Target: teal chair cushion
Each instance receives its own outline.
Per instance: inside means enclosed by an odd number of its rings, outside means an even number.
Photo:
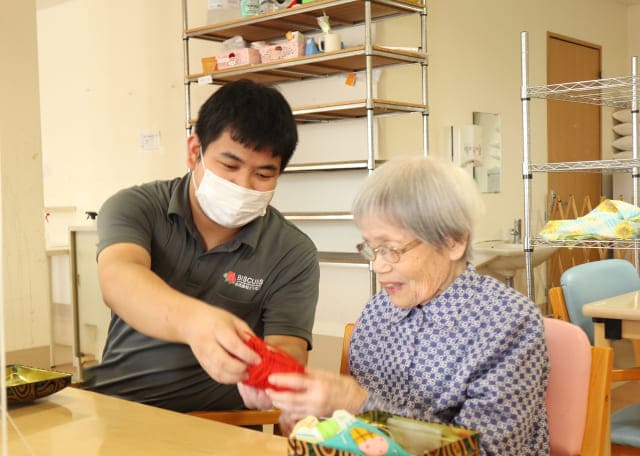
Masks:
[[[640,278],[635,268],[630,262],[620,259],[606,259],[577,265],[566,270],[562,275],[560,280],[564,297],[571,322],[581,327],[587,334],[592,345],[594,337],[593,324],[590,317],[582,315],[582,306],[586,303],[638,290],[640,290]]]
[[[640,402],[626,407],[612,414],[611,421],[611,440],[613,443],[640,448]]]

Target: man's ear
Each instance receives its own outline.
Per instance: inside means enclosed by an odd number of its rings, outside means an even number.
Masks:
[[[200,159],[200,150],[201,144],[197,134],[193,134],[188,137],[187,142],[187,154],[186,161],[187,167],[191,170],[193,170]]]

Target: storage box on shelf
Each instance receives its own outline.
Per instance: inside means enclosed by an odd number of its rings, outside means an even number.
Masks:
[[[606,241],[585,239],[573,240],[546,241],[535,237],[531,232],[532,190],[533,172],[561,172],[565,173],[576,172],[632,172],[633,204],[637,206],[639,201],[638,197],[640,161],[638,153],[638,140],[637,129],[633,130],[632,141],[633,149],[632,158],[590,161],[543,163],[532,164],[530,150],[530,100],[534,98],[612,107],[619,110],[629,108],[632,118],[631,122],[637,124],[638,118],[639,88],[637,57],[631,58],[631,76],[614,77],[594,80],[569,82],[558,84],[535,86],[529,85],[528,38],[527,32],[522,32],[521,37],[522,74],[521,89],[523,124],[523,173],[525,226],[524,233],[524,246],[526,258],[526,269],[527,291],[530,299],[534,299],[534,282],[531,262],[532,250],[537,245],[556,245],[560,247],[571,247],[609,249],[634,249],[635,264],[639,265],[638,258],[640,239],[624,240],[610,240]]]

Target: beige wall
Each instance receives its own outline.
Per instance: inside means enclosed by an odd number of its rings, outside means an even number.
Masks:
[[[48,227],[48,246],[66,244],[66,226],[85,223],[84,211],[97,211],[105,198],[119,188],[150,180],[177,176],[186,170],[184,147],[184,92],[182,78],[181,8],[178,0],[111,0],[107,2],[88,0],[38,0],[38,37],[44,161],[43,166],[46,205],[52,213]],[[145,152],[139,148],[139,134],[154,131],[161,133],[161,150]]]
[[[85,0],[39,0],[38,9],[44,163],[45,204],[49,207],[75,207],[76,217],[54,213],[48,230],[55,230],[57,221],[83,222],[85,210],[96,210],[105,197],[122,186],[153,179],[175,176],[184,172],[184,133],[180,2],[155,0],[92,2]],[[551,31],[602,45],[604,77],[628,73],[628,51],[640,38],[627,32],[627,17],[640,15],[637,6],[629,7],[615,0],[514,1],[436,0],[429,2],[428,30],[431,152],[442,153],[444,126],[471,122],[472,111],[496,112],[502,114],[504,155],[503,193],[485,195],[488,212],[476,235],[479,240],[505,236],[514,218],[522,217],[521,178],[520,50],[520,30],[530,31],[531,83],[545,83],[546,31]],[[411,35],[417,36],[417,21],[408,18],[391,26],[379,26],[378,33],[381,42],[411,42]],[[533,157],[539,160],[545,155],[545,102],[533,102]],[[380,138],[383,151],[419,151],[419,130],[411,127],[407,134],[391,135],[393,145]],[[400,79],[405,75],[383,78],[379,94],[391,97],[409,91],[415,97],[415,88]],[[156,152],[141,151],[137,146],[140,132],[160,130],[163,150]],[[190,1],[191,11],[204,11],[205,1]],[[409,123],[405,118],[399,118],[386,129]],[[610,141],[610,128],[605,128],[602,142]],[[60,241],[59,230],[50,235]],[[543,188],[544,175],[535,189]],[[535,215],[541,224],[541,213]]]
[[[4,330],[6,349],[11,350],[47,345],[49,341],[48,279],[46,265],[43,219],[43,197],[39,99],[35,9],[35,0],[25,0],[4,5],[0,20],[0,60],[3,64],[0,74],[0,155],[2,254],[2,298],[4,305]]]
[[[546,84],[546,32],[553,32],[601,45],[603,77],[630,74],[628,47],[640,48],[640,35],[630,36],[627,25],[633,30],[630,9],[637,16],[639,7],[630,7],[615,0],[542,0],[533,2],[524,0],[456,1],[437,0],[429,2],[428,50],[429,56],[430,153],[437,155],[443,154],[445,145],[444,131],[446,126],[471,123],[473,111],[500,113],[502,122],[503,168],[502,193],[485,194],[486,215],[477,227],[476,240],[506,239],[515,219],[524,217],[522,179],[522,121],[520,95],[521,78],[520,55],[520,33],[527,30],[529,38],[530,85]],[[532,100],[531,108],[532,162],[546,161],[546,103],[540,100]],[[533,182],[532,232],[537,232],[543,225],[547,182],[545,174],[535,173]],[[610,108],[602,108],[602,149],[607,159],[612,138]],[[391,27],[380,29],[382,40],[389,40],[412,29],[410,18],[403,18]],[[546,274],[543,266],[535,270],[536,302],[544,302]],[[382,144],[387,151],[398,147],[412,149],[414,138],[408,130],[404,135],[394,135],[394,144]],[[385,83],[383,96],[400,93],[406,97],[407,86],[399,80],[387,79]],[[526,293],[524,274],[517,274],[515,287]],[[402,128],[403,121],[398,118],[393,127]],[[398,144],[396,137],[408,138]]]
[[[534,2],[497,0],[479,2],[471,0],[453,2],[442,0],[430,2],[428,37],[431,153],[442,154],[444,146],[444,127],[453,124],[470,124],[473,111],[501,113],[503,132],[503,192],[496,194],[486,194],[487,216],[478,228],[477,239],[504,238],[514,219],[523,217],[521,168],[522,158],[522,140],[520,86],[520,31],[528,31],[530,47],[530,83],[537,85],[546,83],[546,32],[550,31],[601,45],[603,49],[603,77],[628,74],[627,53],[627,6],[613,0],[543,0]],[[544,102],[533,100],[532,131],[534,161],[546,160],[546,112]],[[384,32],[389,35],[401,33],[408,28],[409,18]],[[386,81],[385,89],[391,92],[406,89],[400,81]],[[604,144],[610,141],[610,120],[603,115]],[[545,175],[535,175],[534,188],[538,191],[546,186]],[[542,213],[536,211],[536,221],[542,224]],[[536,191],[537,200],[543,195]]]
[[[37,7],[42,125],[44,202],[53,213],[46,232],[48,246],[66,243],[66,226],[84,223],[84,211],[97,210],[104,198],[119,188],[144,181],[175,176],[184,173],[184,100],[180,1],[150,0],[97,2],[88,0],[38,0]],[[640,14],[637,6],[629,7],[615,0],[541,0],[534,2],[523,0],[458,1],[434,0],[429,2],[428,37],[431,153],[442,154],[443,130],[446,125],[470,123],[473,110],[501,113],[503,130],[503,193],[485,195],[487,212],[476,233],[476,240],[504,238],[514,218],[522,218],[520,66],[520,31],[530,32],[531,83],[545,83],[546,31],[553,31],[603,46],[603,76],[628,74],[628,54],[640,46],[638,31],[628,32]],[[380,127],[381,155],[420,150],[418,127],[405,117],[386,120]],[[390,25],[378,25],[378,42],[409,46],[417,36],[416,19],[401,19]],[[382,76],[379,95],[415,98],[417,92],[409,69]],[[541,101],[533,103],[532,124],[534,161],[544,161],[546,141],[545,104]],[[301,208],[299,203],[287,201],[287,193],[297,195],[308,201],[324,192],[298,191],[296,177],[290,177],[279,189],[279,204]],[[534,221],[541,227],[545,176],[537,174],[534,180]],[[138,146],[140,132],[160,131],[162,143],[161,151],[141,151]],[[337,335],[344,320],[352,319],[364,302],[360,296],[349,303],[351,309],[341,314],[325,334]],[[321,294],[321,300],[335,304],[344,295],[341,287],[330,282]],[[339,188],[343,198],[333,198],[341,207],[322,207],[343,210],[349,207],[349,191],[341,191],[347,184],[332,181],[326,188]],[[334,240],[358,235],[348,228],[349,236],[336,235],[342,228],[333,226],[316,230],[329,233]],[[191,0],[191,14],[199,17],[206,7],[206,0]],[[606,108],[603,112],[603,144],[611,140]],[[361,138],[364,133],[355,126],[350,136]],[[333,130],[337,137],[346,138],[346,134]],[[308,95],[321,92],[304,88]],[[332,270],[323,277],[337,274]]]

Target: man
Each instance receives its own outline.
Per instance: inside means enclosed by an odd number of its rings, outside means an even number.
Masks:
[[[175,180],[153,182],[122,190],[104,202],[98,217],[98,274],[103,297],[113,314],[101,364],[88,371],[87,389],[177,411],[232,409],[270,406],[263,393],[241,386],[244,402],[235,384],[246,378],[248,365],[259,362],[259,357],[243,343],[251,332],[292,354],[300,363],[306,363],[318,294],[319,268],[316,249],[311,240],[269,205],[279,176],[287,164],[298,141],[296,125],[287,101],[276,89],[244,80],[222,86],[201,107],[194,134],[187,139],[187,165],[191,172]]]

